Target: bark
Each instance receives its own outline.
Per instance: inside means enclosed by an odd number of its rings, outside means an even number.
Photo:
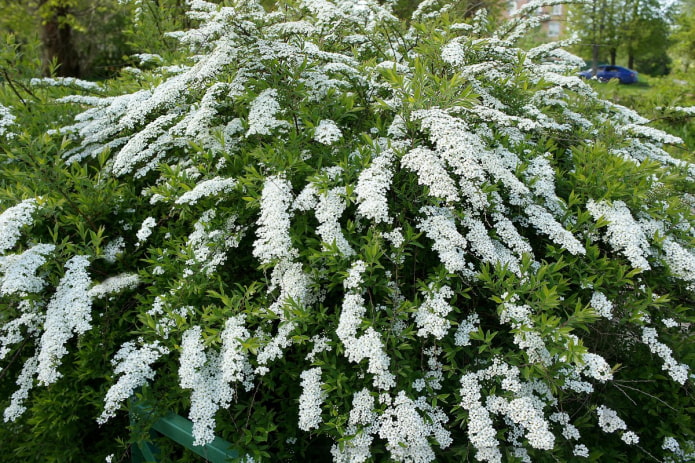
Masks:
[[[41,26],[41,38],[43,49],[43,71],[46,76],[50,69],[51,62],[55,59],[59,65],[56,74],[63,77],[80,77],[81,73],[79,57],[74,42],[74,37],[72,28],[67,24],[61,24],[59,18],[64,17],[69,13],[67,7],[59,7],[54,10],[52,15],[43,22]]]

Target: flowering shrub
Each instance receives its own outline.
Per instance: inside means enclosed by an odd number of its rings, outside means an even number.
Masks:
[[[108,449],[126,399],[140,388],[161,414],[171,409],[192,419],[195,444],[205,444],[218,434],[234,443],[250,459],[272,461],[308,458],[340,462],[533,461],[687,459],[693,444],[690,308],[695,290],[694,167],[670,155],[667,146],[681,143],[634,112],[602,100],[573,73],[578,60],[553,43],[522,51],[514,43],[536,19],[523,17],[536,3],[497,31],[488,33],[483,13],[469,23],[456,22],[437,1],[423,1],[407,28],[376,0],[307,0],[282,2],[270,13],[251,0],[222,7],[197,0],[190,2],[197,28],[175,34],[192,57],[184,64],[164,66],[120,85],[132,90],[107,96],[72,96],[68,101],[90,107],[38,140],[18,134],[9,148],[0,228],[3,311],[0,331],[6,423],[41,416],[41,404],[77,379],[88,386],[92,416],[101,425],[102,448]],[[50,136],[69,139],[55,148]]]

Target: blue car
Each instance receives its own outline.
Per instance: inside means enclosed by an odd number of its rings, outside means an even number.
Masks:
[[[612,79],[617,79],[624,84],[636,83],[638,80],[638,73],[630,69],[624,67],[612,65],[603,65],[598,66],[596,75],[597,79],[603,82],[606,82]],[[589,69],[579,73],[580,76],[584,78],[593,78],[593,69]]]

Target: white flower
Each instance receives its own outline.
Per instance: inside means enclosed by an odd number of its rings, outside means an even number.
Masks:
[[[453,308],[446,300],[451,298],[454,294],[450,287],[445,285],[435,290],[430,283],[429,292],[425,294],[425,300],[418,308],[414,316],[415,322],[419,329],[417,335],[424,337],[431,335],[438,339],[442,339],[447,333],[452,323],[445,317],[450,313]]]
[[[74,256],[65,265],[66,271],[46,309],[46,318],[44,324],[44,332],[40,341],[38,357],[38,381],[44,385],[53,384],[62,374],[57,370],[63,356],[68,353],[65,343],[74,335],[83,334],[91,328],[91,315],[92,299],[89,293],[91,279],[87,271],[90,262],[86,256]]]
[[[156,220],[152,217],[148,217],[142,222],[141,226],[136,235],[138,239],[137,247],[138,246],[142,245],[149,237],[152,233],[152,229],[156,226]]]
[[[543,208],[537,205],[530,205],[525,210],[529,220],[534,227],[541,233],[548,235],[551,240],[568,250],[572,255],[584,255],[586,251],[582,243],[560,224],[554,219],[552,215]]]
[[[331,145],[333,144],[342,138],[342,133],[334,121],[326,119],[320,121],[318,125],[315,129],[313,139],[325,145]]]
[[[185,389],[192,389],[189,417],[193,423],[193,429],[194,445],[204,445],[213,441],[214,437],[215,421],[214,415],[219,408],[226,408],[234,397],[234,391],[223,377],[220,355],[213,352],[206,354],[202,339],[200,326],[195,326],[184,332],[181,343],[181,351],[179,372],[180,386]]]
[[[254,243],[253,255],[260,260],[264,265],[276,259],[292,257],[296,252],[292,246],[290,235],[291,216],[290,209],[292,202],[291,184],[283,176],[270,176],[265,181],[261,199],[261,211],[256,232],[257,239]]]
[[[320,195],[315,211],[319,225],[316,230],[317,234],[321,237],[322,241],[327,244],[335,244],[342,255],[348,257],[352,256],[355,252],[343,234],[340,223],[340,219],[346,207],[346,203],[344,199],[345,191],[345,187],[335,187],[325,193]]]
[[[318,429],[322,421],[321,416],[321,405],[325,399],[326,393],[322,390],[321,375],[321,368],[315,367],[301,373],[301,382],[302,392],[299,398],[299,421],[298,428],[308,432],[312,429]]]
[[[0,272],[2,276],[0,279],[0,294],[5,295],[16,294],[23,295],[29,293],[37,293],[45,287],[46,283],[44,279],[36,275],[37,269],[46,262],[47,256],[54,251],[55,246],[51,244],[39,244],[32,247],[20,254],[12,254],[4,256],[0,256]]]
[[[200,198],[217,195],[224,192],[228,192],[234,188],[237,183],[235,179],[231,178],[224,178],[217,176],[217,177],[203,181],[197,184],[192,190],[188,191],[175,200],[175,204],[187,204],[191,205],[196,203]]]
[[[608,300],[604,294],[598,291],[595,291],[592,296],[590,303],[590,306],[595,310],[597,314],[610,320],[613,318],[612,310],[614,305]]]
[[[362,275],[366,270],[366,264],[362,260],[358,260],[352,263],[350,270],[349,269],[347,278],[343,282],[344,288],[349,291],[359,291],[363,285]]]
[[[651,352],[659,356],[664,362],[662,368],[668,372],[672,379],[680,384],[685,384],[689,376],[690,368],[687,364],[678,363],[673,357],[671,348],[664,344],[658,341],[657,331],[653,328],[649,327],[643,327],[641,341],[648,346]]]
[[[435,455],[429,442],[430,437],[436,439],[440,447],[445,449],[452,442],[449,433],[443,426],[448,420],[446,416],[440,409],[431,406],[421,397],[414,401],[401,390],[393,401],[393,405],[389,406],[379,418],[379,437],[386,441],[386,447],[392,459],[401,462],[427,463],[435,460]],[[427,415],[427,421],[421,416],[420,411]]]
[[[13,422],[23,414],[26,408],[23,404],[28,397],[29,391],[33,388],[34,382],[34,376],[36,375],[38,367],[38,361],[37,356],[33,356],[25,362],[16,383],[20,387],[12,394],[10,405],[4,411],[4,422]]]
[[[629,445],[633,445],[638,443],[639,442],[639,438],[635,433],[631,431],[628,431],[622,434],[621,438],[622,440]]]
[[[249,129],[246,133],[247,137],[257,134],[260,135],[270,135],[276,129],[283,129],[290,126],[289,122],[275,118],[276,114],[281,113],[281,107],[277,100],[278,94],[276,89],[269,88],[265,90],[253,100],[249,111],[248,122]]]
[[[106,394],[104,410],[97,419],[97,423],[103,424],[115,415],[117,409],[125,400],[132,396],[135,390],[154,378],[155,374],[152,364],[162,356],[167,354],[168,350],[157,341],[137,347],[133,342],[125,342],[111,361],[114,366],[114,375],[121,375],[116,383],[110,387]]]
[[[459,272],[468,273],[467,266],[464,256],[467,243],[466,239],[458,232],[452,211],[447,208],[438,208],[430,206],[424,206],[420,212],[425,216],[420,219],[418,227],[431,239],[434,240],[433,249],[438,252],[440,259],[447,270],[452,273]]]
[[[357,337],[357,331],[366,312],[364,305],[364,299],[358,294],[347,294],[344,298],[338,326],[336,334],[344,346],[345,355],[349,361],[358,363],[365,358],[369,360],[367,372],[374,375],[373,383],[377,387],[384,390],[392,388],[395,384],[395,375],[389,372],[390,359],[385,350],[381,336],[371,327],[367,328],[362,336]]]
[[[124,252],[125,246],[125,240],[121,237],[117,237],[117,238],[109,242],[104,246],[103,251],[103,257],[106,262],[111,263],[115,263],[118,256]]]
[[[454,202],[459,200],[459,194],[454,180],[449,176],[444,163],[433,151],[423,147],[419,147],[410,151],[401,158],[401,165],[417,174],[418,184],[428,186],[430,196],[441,198],[449,202]]]
[[[646,258],[649,254],[649,245],[643,230],[639,223],[635,221],[625,203],[621,201],[615,201],[611,206],[605,201],[597,202],[588,200],[586,207],[596,221],[602,217],[608,222],[607,231],[605,238],[614,250],[622,252],[635,268],[646,270],[651,268]]]
[[[470,345],[470,334],[476,331],[480,322],[478,314],[475,313],[470,315],[464,320],[460,323],[455,335],[455,345],[461,347]]]
[[[36,199],[30,198],[23,201],[16,205],[6,209],[0,216],[0,254],[3,254],[15,245],[20,236],[20,232],[21,228],[32,224],[32,214],[36,211],[37,205]]]
[[[627,427],[624,421],[618,417],[617,413],[613,410],[609,408],[602,404],[597,410],[598,420],[599,427],[605,432],[610,433],[620,430],[627,430]]]
[[[14,137],[14,133],[10,132],[7,128],[15,124],[16,118],[11,112],[10,109],[0,104],[0,137],[4,137],[10,139]]]
[[[573,455],[576,456],[586,458],[590,457],[589,456],[589,452],[588,448],[584,445],[583,444],[579,444],[574,447],[573,451]]]
[[[221,361],[222,378],[226,382],[235,382],[242,383],[247,391],[253,387],[253,382],[254,376],[253,369],[249,361],[248,354],[243,347],[243,342],[250,338],[250,334],[245,325],[245,315],[241,314],[229,318],[225,324],[225,328],[221,335],[222,340]]]
[[[393,167],[394,153],[390,150],[385,150],[373,158],[371,165],[360,173],[355,190],[358,205],[357,210],[359,215],[363,216],[376,222],[390,223],[391,221],[389,214],[387,194],[391,186],[391,182],[393,177]]]
[[[140,277],[136,274],[129,274],[125,273],[112,277],[108,278],[102,282],[93,286],[89,291],[89,296],[94,299],[100,299],[112,294],[120,292],[127,289],[132,289],[136,287],[140,284]]]
[[[586,375],[601,382],[605,382],[614,378],[610,366],[603,357],[597,354],[590,353],[586,353],[582,355],[584,363],[580,369],[581,372]]]

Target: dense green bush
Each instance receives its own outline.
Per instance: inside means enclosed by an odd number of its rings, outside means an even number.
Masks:
[[[515,19],[490,34],[482,12],[467,24],[447,14],[447,2],[423,1],[407,27],[376,1],[309,0],[282,2],[269,13],[254,1],[237,1],[223,7],[198,0],[191,2],[194,28],[176,35],[191,58],[94,87],[80,81],[64,82],[84,90],[55,100],[52,112],[40,113],[38,103],[0,108],[6,158],[1,171],[0,278],[0,392],[5,421],[0,436],[7,459],[46,461],[123,460],[127,458],[125,400],[139,389],[159,414],[172,410],[190,417],[198,444],[220,434],[255,461],[372,461],[686,461],[693,450],[691,309],[695,290],[694,167],[669,154],[663,146],[682,146],[681,139],[655,128],[635,112],[603,100],[573,73],[581,62],[552,43],[524,51],[515,45],[536,19]],[[539,7],[532,1],[520,15]]]

